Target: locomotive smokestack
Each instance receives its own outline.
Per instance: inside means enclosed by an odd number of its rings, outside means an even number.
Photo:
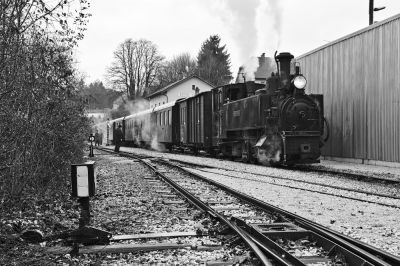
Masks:
[[[295,57],[293,55],[287,52],[283,52],[285,53],[280,53],[280,54],[276,56],[276,58],[279,63],[279,68],[280,73],[282,76],[283,78],[284,73],[286,74],[286,78],[288,78],[290,74],[290,64],[291,60]]]

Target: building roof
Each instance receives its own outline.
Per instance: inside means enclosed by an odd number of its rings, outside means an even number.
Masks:
[[[366,27],[362,29],[347,35],[331,42],[321,46],[308,52],[297,57],[296,59],[300,59],[310,55],[326,48],[354,37],[363,33],[374,29],[398,19],[400,19],[400,14],[398,14],[381,21],[373,24]]]
[[[258,59],[258,65],[256,70],[254,73],[254,80],[256,80],[257,81],[262,80],[266,80],[271,74],[271,73],[276,71],[276,68],[273,63],[273,59],[265,56],[265,53],[262,53],[261,56],[257,57]],[[244,74],[246,74],[246,70],[245,66],[240,66],[238,72],[235,83],[240,83],[244,82],[243,75]],[[253,80],[249,80],[249,81],[253,81]]]
[[[265,80],[265,79],[271,75],[271,73],[275,71],[274,67],[272,64],[272,58],[268,57],[265,57],[265,53],[263,53],[259,58],[258,56],[259,65],[255,73],[254,74],[256,80],[261,79]]]
[[[203,79],[196,75],[192,75],[187,77],[172,83],[151,94],[145,97],[148,98],[152,98],[155,96],[166,93],[166,92],[184,82],[193,78],[196,78],[202,81],[207,84],[213,88],[215,87],[214,85],[207,81]]]

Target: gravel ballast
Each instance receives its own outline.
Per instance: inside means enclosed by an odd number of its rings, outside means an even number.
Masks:
[[[241,177],[246,179],[235,178],[211,173],[201,172],[214,180],[246,193],[254,197],[299,215],[384,250],[400,257],[400,238],[399,209],[388,207],[312,192],[269,184],[250,179],[255,177],[243,172]],[[373,183],[339,178],[326,173],[309,173],[285,169],[280,169],[210,158],[179,154],[163,153],[140,149],[123,147],[123,151],[130,151],[151,156],[162,157],[166,159],[175,159],[197,164],[202,164],[233,171],[251,172],[252,173],[288,176],[306,180],[317,180],[322,183],[327,182],[333,182],[337,185],[344,186],[354,186],[383,193],[396,194],[398,187],[392,185],[388,186]],[[356,193],[353,197],[359,197]]]
[[[216,221],[208,222],[206,228],[203,223],[210,220],[204,212],[193,207],[177,194],[165,183],[161,180],[146,166],[141,161],[121,157],[117,155],[101,154],[96,153],[93,159],[96,161],[97,181],[96,196],[91,199],[91,226],[107,231],[114,235],[180,232],[195,232],[201,229],[206,232],[208,226],[220,226]],[[222,241],[225,236],[196,236],[194,237],[159,238],[118,241],[111,244],[142,244],[146,245],[161,244],[172,244],[185,245],[185,248],[160,250],[155,251],[113,254],[100,253],[94,254],[83,254],[75,257],[68,254],[56,260],[56,264],[85,265],[183,265],[205,265],[211,261],[221,262],[225,261],[234,262],[244,262],[244,266],[253,264],[245,260],[249,257],[248,249],[241,244],[229,245],[229,242]]]

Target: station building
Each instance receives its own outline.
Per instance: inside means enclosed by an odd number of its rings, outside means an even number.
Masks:
[[[149,102],[150,109],[154,107],[178,100],[178,99],[190,97],[202,92],[209,91],[214,87],[213,85],[201,78],[196,75],[192,75],[170,84],[163,88],[153,93],[146,97]]]

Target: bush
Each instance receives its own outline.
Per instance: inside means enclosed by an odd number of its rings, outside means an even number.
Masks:
[[[73,67],[71,54],[72,48],[78,39],[82,37],[80,32],[74,32],[66,24],[68,19],[73,19],[70,14],[62,12],[66,1],[50,2],[55,6],[49,6],[43,1],[7,2],[1,1],[0,6],[0,27],[1,31],[0,52],[0,203],[3,207],[8,203],[21,203],[23,198],[27,198],[38,193],[61,193],[68,183],[70,174],[69,165],[73,162],[80,162],[82,158],[83,141],[89,131],[89,121],[85,114],[83,102],[78,96],[77,84]],[[51,16],[56,16],[59,12],[65,15],[58,15],[60,24],[49,26]],[[83,22],[87,15],[82,13],[79,17]],[[14,21],[23,21],[23,24],[15,24]],[[53,28],[55,32],[49,32],[48,28]],[[79,19],[75,21],[80,25]],[[30,17],[26,14],[31,12]]]

